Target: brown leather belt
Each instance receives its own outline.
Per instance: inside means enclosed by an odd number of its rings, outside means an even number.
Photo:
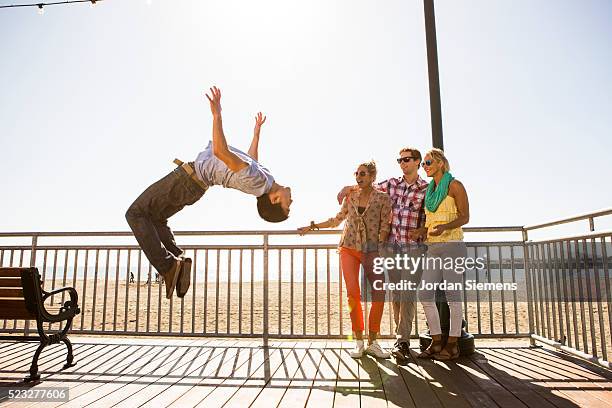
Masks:
[[[192,179],[203,189],[206,190],[209,188],[197,177],[194,167],[189,163],[186,163],[178,159],[174,159],[174,163],[178,166]]]

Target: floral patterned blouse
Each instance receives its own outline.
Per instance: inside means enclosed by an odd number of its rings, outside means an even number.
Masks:
[[[374,189],[371,193],[367,204],[362,214],[359,214],[358,208],[359,196],[359,190],[350,192],[343,202],[340,212],[334,217],[327,220],[332,228],[339,226],[346,218],[346,221],[340,241],[339,246],[353,249],[364,252],[374,252],[378,250],[379,242],[385,242],[389,232],[392,213],[391,200],[388,194]]]

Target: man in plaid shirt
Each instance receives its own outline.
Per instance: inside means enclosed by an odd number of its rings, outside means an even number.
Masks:
[[[428,183],[418,175],[418,171],[422,157],[417,149],[407,147],[400,150],[400,156],[397,161],[401,168],[403,173],[402,177],[388,179],[377,184],[377,188],[388,193],[392,202],[392,212],[391,229],[388,239],[386,253],[381,255],[391,257],[407,255],[411,257],[420,257],[425,251],[425,247],[420,240],[413,239],[412,233],[425,225],[424,201]],[[416,291],[397,290],[393,292],[393,308],[397,339],[393,353],[399,363],[406,363],[410,357],[409,348],[409,340],[416,309]],[[421,263],[415,272],[408,269],[392,269],[388,270],[390,282],[397,282],[401,280],[409,280],[418,285],[422,271]],[[342,189],[338,196],[340,204],[352,186],[348,186]]]

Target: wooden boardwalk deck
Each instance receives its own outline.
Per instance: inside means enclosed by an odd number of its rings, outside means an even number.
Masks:
[[[478,343],[478,352],[470,357],[447,363],[414,359],[407,365],[398,367],[393,360],[376,360],[370,357],[354,360],[348,354],[349,343],[336,341],[271,341],[269,348],[262,348],[260,340],[91,337],[72,336],[77,366],[60,371],[65,355],[64,345],[55,345],[45,350],[40,359],[42,381],[30,387],[69,387],[70,401],[62,403],[18,402],[6,398],[8,387],[29,386],[19,382],[27,373],[36,343],[0,342],[0,406],[15,407],[183,407],[352,407],[535,407],[612,407],[612,372],[546,348],[528,348],[525,341]]]

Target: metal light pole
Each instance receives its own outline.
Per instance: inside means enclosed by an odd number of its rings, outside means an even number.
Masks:
[[[436,28],[435,23],[434,0],[424,0],[425,27],[426,35],[426,44],[428,68],[429,87],[430,99],[431,124],[432,130],[432,146],[443,150],[443,135],[441,106],[439,76],[437,48]]]
[[[439,76],[436,31],[435,21],[434,0],[424,0],[424,8],[428,70],[430,101],[431,124],[432,132],[432,146],[443,150],[443,134]],[[445,300],[445,292],[438,290],[436,294],[438,311],[440,319],[442,335],[445,339],[448,336],[450,328],[450,313],[448,304]],[[474,337],[465,330],[467,323],[463,318],[461,336],[458,343],[461,354],[466,355],[472,354],[475,350]],[[430,344],[431,338],[428,333],[420,335],[420,344],[422,351]]]

